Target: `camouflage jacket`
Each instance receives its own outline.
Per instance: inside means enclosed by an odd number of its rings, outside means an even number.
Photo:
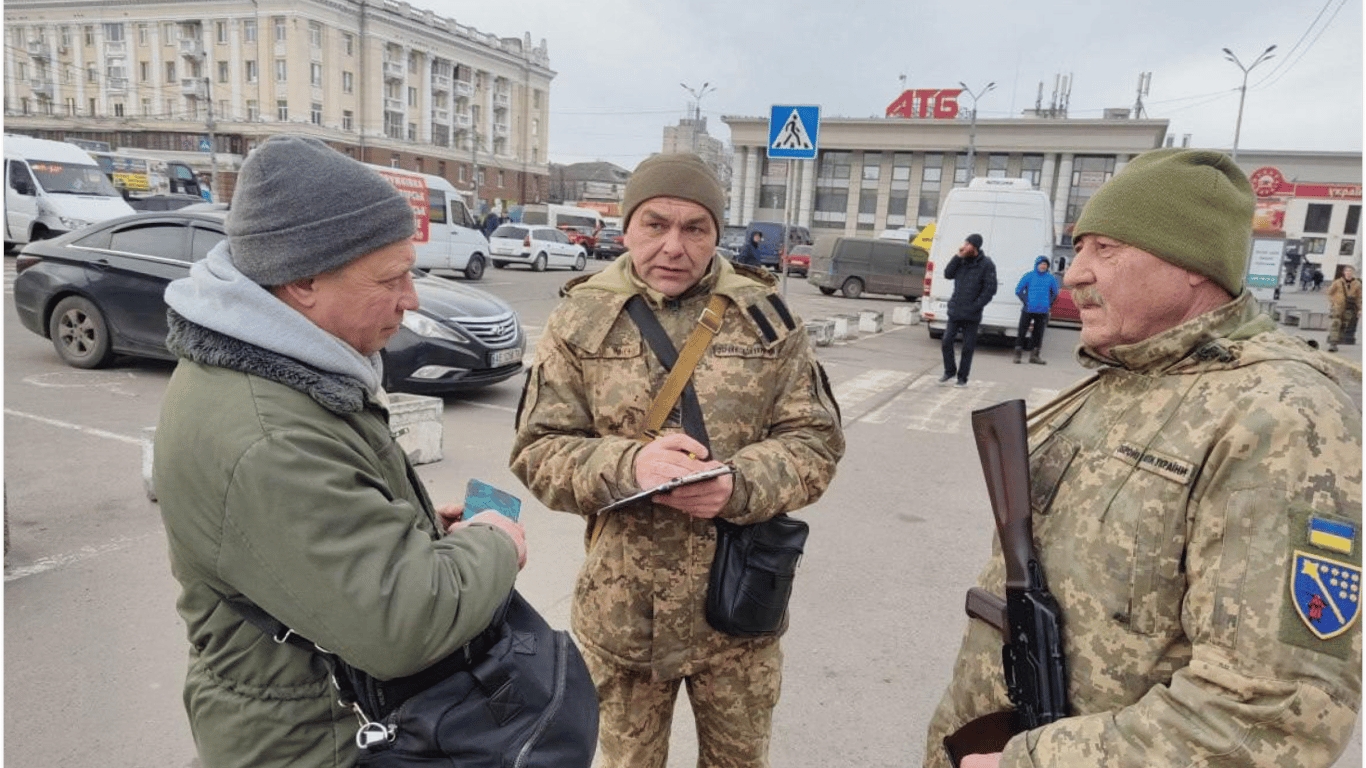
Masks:
[[[773,289],[773,279],[764,271],[735,266],[717,257],[697,287],[672,301],[645,286],[634,274],[628,252],[601,273],[569,283],[563,303],[552,313],[530,369],[518,415],[511,469],[548,508],[589,516],[611,501],[637,491],[634,468],[644,416],[667,374],[623,307],[631,295],[642,294],[677,348],[681,348],[714,291],[730,298],[721,327],[691,377],[702,407],[714,459],[736,465],[734,492],[720,516],[739,523],[757,522],[814,503],[828,487],[845,446],[837,408],[801,321],[790,314]],[[746,642],[711,630],[702,609],[715,542],[714,524],[663,506],[643,504],[610,513],[580,572],[575,591],[571,622],[580,640],[627,666],[666,680],[693,673],[699,663]],[[662,431],[682,431],[676,423],[667,423]]]
[[[1062,607],[1072,716],[1013,738],[1004,750],[1001,766],[1328,766],[1348,744],[1360,699],[1362,640],[1360,626],[1361,410],[1330,377],[1323,355],[1275,329],[1246,292],[1228,305],[1139,343],[1114,348],[1108,360],[1081,349],[1079,356],[1099,373],[1030,415],[1030,462],[1035,537],[1049,584]],[[999,633],[974,619],[967,628],[951,682],[930,724],[925,765],[946,766],[941,739],[970,718],[1009,707],[1002,681]],[[978,584],[1001,595],[1004,571],[998,544]]]
[[[1349,307],[1355,312],[1359,313],[1362,305],[1362,284],[1360,280],[1355,278],[1350,282],[1342,278],[1338,278],[1331,283],[1327,291],[1331,314],[1341,314]]]

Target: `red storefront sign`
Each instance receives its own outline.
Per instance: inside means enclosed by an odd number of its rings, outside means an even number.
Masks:
[[[950,119],[957,118],[959,111],[958,98],[963,89],[913,89],[905,91],[886,108],[886,117]]]
[[[1362,184],[1324,183],[1298,183],[1287,181],[1276,167],[1262,167],[1252,172],[1248,178],[1258,198],[1277,197],[1295,197],[1352,200],[1362,200]]]

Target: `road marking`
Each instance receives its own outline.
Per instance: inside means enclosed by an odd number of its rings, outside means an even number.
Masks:
[[[860,419],[863,414],[855,415],[859,408],[881,393],[900,388],[917,375],[910,372],[882,369],[872,369],[859,374],[852,378],[841,382],[832,388],[837,402],[845,416],[846,423]]]
[[[516,413],[517,409],[513,407],[491,403],[487,403],[472,401],[463,401],[463,404],[481,408],[511,413]]]
[[[86,546],[76,551],[37,559],[30,565],[5,569],[4,582],[9,582],[71,565],[125,549],[138,544],[153,536],[162,535],[160,529],[136,537],[119,537],[103,544]]]
[[[109,439],[141,446],[147,443],[146,439],[127,436],[99,429],[22,412],[7,408],[4,414],[28,419],[56,427],[78,431],[93,436]]]

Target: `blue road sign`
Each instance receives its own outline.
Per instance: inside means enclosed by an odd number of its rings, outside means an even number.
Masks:
[[[771,109],[767,157],[778,159],[815,159],[817,154],[819,126],[819,106],[773,105]]]

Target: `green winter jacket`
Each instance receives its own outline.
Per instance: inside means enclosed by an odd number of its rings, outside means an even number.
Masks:
[[[412,675],[453,652],[486,626],[517,574],[517,556],[511,538],[489,526],[473,526],[440,538],[432,506],[389,431],[383,391],[376,398],[352,379],[328,374],[191,323],[172,314],[170,346],[182,356],[167,389],[155,445],[155,483],[168,538],[172,571],[182,587],[177,607],[186,625],[190,649],[184,700],[204,768],[330,767],[354,764],[357,717],[339,705],[326,668],[313,653],[273,641],[224,603],[222,597],[244,597],[304,636],[379,679]]]
[[[573,281],[547,323],[524,391],[510,468],[548,508],[589,516],[612,500],[638,491],[633,470],[645,414],[667,374],[623,307],[632,295],[642,294],[678,350],[682,348],[713,292],[730,297],[720,330],[697,365],[692,380],[702,409],[714,459],[735,464],[734,492],[720,516],[738,523],[754,523],[814,503],[828,487],[845,446],[839,415],[803,324],[783,306],[766,271],[737,267],[717,257],[698,285],[674,300],[649,289],[634,273],[628,252],[599,274]],[[588,554],[575,589],[572,622],[579,640],[622,665],[666,680],[689,675],[715,657],[745,643],[765,643],[773,640],[741,640],[713,630],[705,620],[703,605],[715,543],[714,524],[662,506],[643,504],[609,513],[599,539]],[[683,431],[674,419],[661,432]]]
[[[1048,582],[1062,610],[1072,716],[1017,736],[1005,747],[1001,767],[1329,766],[1350,740],[1361,696],[1362,633],[1359,613],[1362,514],[1361,411],[1330,376],[1325,356],[1275,329],[1247,292],[1229,304],[1139,343],[1114,347],[1107,359],[1083,349],[1079,355],[1097,374],[1030,415],[1030,465],[1034,534]],[[925,766],[946,767],[942,738],[973,717],[1009,707],[1001,677],[1001,636],[984,622],[970,620],[948,689],[929,726]],[[998,545],[978,584],[1001,595],[1004,571]],[[1340,619],[1314,614],[1312,592],[1342,614]],[[1319,540],[1312,533],[1320,528],[1351,533]]]

